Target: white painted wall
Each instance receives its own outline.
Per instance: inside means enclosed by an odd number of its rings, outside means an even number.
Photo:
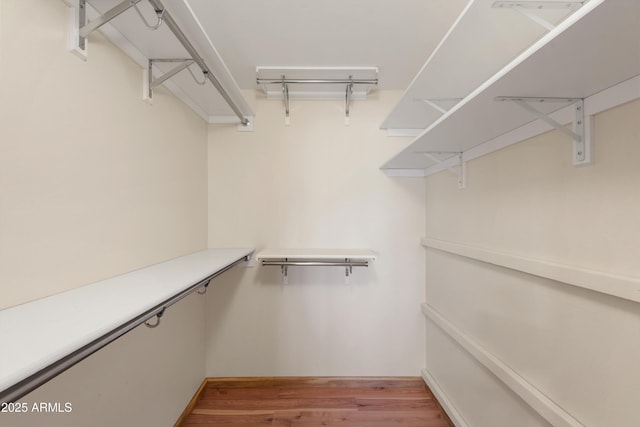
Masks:
[[[514,255],[609,273],[640,278],[637,256],[640,237],[640,205],[637,186],[640,175],[637,163],[640,158],[640,101],[598,114],[595,123],[596,150],[595,165],[575,169],[570,165],[571,142],[560,132],[551,132],[468,163],[468,189],[458,190],[453,175],[442,173],[427,178],[426,236]],[[634,426],[638,424],[637,399],[640,394],[640,314],[637,303],[427,248],[426,302],[471,340],[476,343],[585,426]],[[427,320],[427,368],[470,426],[545,425],[545,421],[512,392],[505,393],[503,385],[431,321]],[[462,372],[465,378],[464,384],[459,383]]]
[[[157,91],[153,107],[141,101],[141,69],[97,33],[90,36],[89,59],[85,63],[65,50],[69,8],[61,1],[0,0],[0,308],[12,306],[205,248],[207,220],[206,187],[206,124],[165,90]],[[26,397],[24,401],[67,402],[73,405],[73,413],[46,416],[0,414],[0,426],[125,425],[147,426],[172,425],[204,377],[203,298],[190,297],[166,312],[162,329],[139,328]]]
[[[211,126],[209,132],[209,246],[250,245],[258,249],[280,247],[335,248],[368,248],[377,252],[378,258],[369,269],[355,268],[349,285],[344,285],[344,271],[339,268],[290,268],[289,285],[284,285],[278,267],[258,267],[232,272],[211,289],[207,297],[207,375],[418,375],[424,359],[423,323],[418,302],[424,299],[424,255],[418,239],[424,231],[424,179],[397,180],[385,176],[377,167],[402,148],[410,140],[387,138],[385,132],[377,128],[399,96],[400,92],[378,92],[366,101],[355,101],[351,107],[351,126],[344,126],[344,105],[342,101],[291,101],[291,126],[285,126],[283,101],[264,99],[260,94],[246,93],[256,115],[255,132],[240,132],[220,126]]]

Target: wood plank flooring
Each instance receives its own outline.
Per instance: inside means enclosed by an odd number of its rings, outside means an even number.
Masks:
[[[255,427],[259,426],[300,427],[332,426],[347,427],[454,427],[420,377],[278,377],[274,378],[211,378],[206,380],[188,411],[177,423],[175,427]]]

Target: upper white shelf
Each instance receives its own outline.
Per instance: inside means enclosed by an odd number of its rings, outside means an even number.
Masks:
[[[132,7],[99,29],[108,39],[127,54],[144,69],[148,69],[148,59],[189,58],[189,54],[166,25],[162,23],[157,30],[149,30]],[[186,0],[164,0],[162,4],[210,69],[215,71],[215,76],[222,86],[245,116],[250,117],[254,115],[251,109],[211,40],[206,36],[199,22],[190,9]],[[197,84],[187,70],[183,70],[163,83],[169,90],[205,120],[211,123],[227,122],[232,123],[240,123],[233,110],[210,82],[203,85]],[[87,14],[89,21],[95,19],[123,1],[121,0],[88,0]],[[141,1],[136,5],[148,22],[157,22],[157,17],[151,5],[146,1]],[[154,77],[158,77],[174,68],[177,64],[155,62],[153,68]],[[198,79],[204,79],[197,65],[192,65],[191,69]]]
[[[503,67],[547,32],[545,28],[512,8],[493,7],[495,0],[471,0],[433,52],[396,105],[381,125],[382,129],[425,129],[442,115],[442,110],[448,110]],[[580,4],[572,4],[568,7],[554,8],[548,4],[546,8],[533,12],[548,22],[556,25],[579,8]],[[562,2],[564,7],[568,2]]]
[[[253,249],[208,249],[48,297],[0,311],[0,333],[3,343],[3,349],[0,353],[0,396],[4,396],[4,391],[34,374],[46,369],[66,357],[161,304],[183,291],[251,255]]]
[[[423,153],[444,152],[448,153],[463,152],[521,127],[536,120],[536,116],[511,102],[497,102],[496,97],[541,97],[586,98],[640,75],[640,2],[628,0],[591,0],[442,116],[426,129],[406,148],[382,166],[382,170],[424,170],[438,163]],[[566,106],[560,103],[541,103],[537,109],[547,114]]]

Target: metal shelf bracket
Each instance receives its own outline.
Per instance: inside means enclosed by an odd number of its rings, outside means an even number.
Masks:
[[[185,69],[189,71],[197,84],[202,84],[206,83],[206,79],[207,71],[203,71],[205,78],[204,82],[199,82],[188,67],[196,62],[190,58],[169,58],[167,59],[149,59],[147,68],[144,70],[143,77],[143,100],[147,101],[151,103],[153,99],[153,91],[155,88]],[[153,78],[153,65],[156,63],[178,63],[180,64],[156,79]]]
[[[419,101],[424,103],[440,113],[443,114],[447,113],[455,104],[462,100],[462,98],[439,98],[435,99],[423,98],[415,98],[414,101]],[[453,103],[452,107],[446,108],[441,106],[441,103]]]
[[[519,1],[497,1],[492,4],[493,8],[513,9],[549,31],[553,30],[556,26],[533,12],[537,10],[548,9],[569,9],[574,10],[579,8],[584,4],[584,0],[557,1],[517,0]]]
[[[142,0],[127,0],[123,1],[92,21],[87,22],[87,7],[86,0],[71,0],[70,4],[72,7],[72,28],[70,32],[69,49],[84,60],[87,56],[87,46],[86,39],[88,35],[110,21],[129,9],[134,6]]]
[[[351,75],[349,76],[349,80],[350,82],[346,84],[345,103],[345,125],[349,125],[350,106],[351,98],[353,91],[353,76]]]
[[[439,165],[444,167],[448,171],[452,173],[457,176],[458,180],[458,189],[465,189],[467,185],[467,174],[466,161],[464,161],[464,152],[452,152],[440,151],[434,152],[424,151],[420,151],[420,153],[427,157],[431,160],[435,162]],[[458,160],[458,164],[457,168],[450,166],[448,161],[436,157],[437,154],[453,154],[457,155]]]
[[[285,76],[283,74],[282,76],[282,87],[283,97],[285,108],[285,125],[290,125],[290,107],[289,88],[288,84],[285,80]]]
[[[494,99],[497,101],[509,101],[514,103],[537,117],[554,128],[566,134],[572,138],[573,142],[573,148],[572,161],[574,166],[588,165],[592,163],[593,151],[593,117],[584,114],[584,99],[580,98],[534,97],[511,97],[501,96]],[[573,128],[574,129],[570,130],[546,114],[534,108],[531,104],[538,103],[547,103],[549,102],[572,103],[574,111]]]

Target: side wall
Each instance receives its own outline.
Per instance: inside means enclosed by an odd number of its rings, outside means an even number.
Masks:
[[[637,426],[637,397],[640,393],[640,312],[636,303],[429,247],[426,251],[427,279],[426,285],[427,343],[426,370],[470,427],[549,425],[531,406],[540,399],[531,399],[528,405],[497,377],[501,375],[516,384],[515,389],[531,386],[528,392],[550,399],[541,409],[548,416],[554,406],[585,426]],[[596,152],[595,165],[574,169],[570,163],[571,142],[560,132],[548,133],[468,163],[468,189],[457,190],[454,176],[439,174],[427,178],[426,237],[481,251],[497,252],[507,257],[524,258],[627,277],[639,279],[640,267],[637,256],[640,237],[640,202],[638,198],[640,147],[640,101],[597,114],[595,121]],[[470,353],[475,352],[491,366],[501,366],[492,373]],[[558,422],[554,425],[580,425]]]
[[[0,308],[12,306],[206,248],[206,124],[166,91],[160,90],[153,106],[141,102],[141,69],[97,33],[91,35],[87,63],[65,50],[69,8],[61,1],[0,0]],[[161,329],[138,328],[24,398],[28,402],[71,402],[73,409],[69,414],[0,415],[0,425],[23,426],[113,425],[171,426],[204,377],[203,334],[204,298],[190,297],[167,312]]]
[[[370,268],[355,268],[348,285],[342,268],[296,267],[289,268],[289,284],[284,284],[278,267],[256,267],[234,272],[208,292],[207,375],[418,375],[424,359],[424,325],[417,302],[424,299],[424,261],[419,239],[424,230],[424,179],[399,180],[387,177],[377,168],[410,141],[404,138],[390,139],[378,126],[399,96],[399,92],[376,92],[367,101],[354,101],[351,108],[351,124],[344,126],[344,101],[291,101],[291,125],[284,126],[284,109],[282,101],[264,99],[260,94],[246,93],[256,114],[255,132],[242,132],[211,125],[209,133],[209,246],[246,245],[263,248],[369,248],[377,252],[378,258]]]

